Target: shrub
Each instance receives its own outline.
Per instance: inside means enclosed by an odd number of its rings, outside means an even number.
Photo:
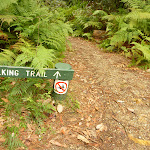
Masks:
[[[149,25],[150,21],[150,3],[149,1],[137,0],[122,0],[126,5],[127,9],[120,9],[120,12],[111,14],[103,17],[104,20],[105,18],[108,22],[107,23],[107,29],[109,37],[109,45],[107,49],[107,50],[112,51],[117,49],[119,50],[123,50],[125,55],[128,57],[130,57],[134,60],[135,64],[141,64],[146,61],[148,65],[149,63],[149,59],[150,52],[147,47],[147,52],[144,51],[142,47],[144,46],[149,47],[149,41],[146,40],[149,39],[150,33],[150,29]],[[139,44],[142,45],[138,49]]]
[[[58,11],[54,11],[47,6],[42,2],[38,0],[2,0],[0,6],[3,5],[0,9],[0,19],[1,23],[0,30],[0,65],[19,66],[27,66],[32,67],[36,70],[39,70],[41,74],[44,72],[44,68],[49,68],[53,67],[55,62],[57,62],[57,58],[66,48],[66,37],[73,31],[68,24],[64,23],[64,18],[61,17]],[[14,132],[20,129],[20,127],[26,128],[27,124],[34,122],[41,125],[43,121],[47,116],[55,111],[53,105],[51,104],[52,100],[51,98],[52,84],[50,81],[42,79],[26,79],[4,78],[0,78],[0,107],[4,110],[3,113],[9,121],[6,121],[6,124],[9,128],[6,129],[4,134],[6,139],[5,144],[8,145],[8,149],[15,149],[22,145],[18,137],[18,132]],[[20,125],[14,128],[15,124]]]

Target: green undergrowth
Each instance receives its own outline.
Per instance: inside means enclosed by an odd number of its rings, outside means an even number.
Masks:
[[[65,3],[63,2],[58,3],[54,0],[50,2],[46,1],[32,0],[2,0],[0,4],[0,65],[11,66],[16,66],[31,67],[39,71],[42,75],[44,72],[44,68],[54,68],[54,64],[63,60],[64,57],[63,53],[66,49],[66,44],[70,42],[68,42],[67,37],[73,32],[71,26],[65,22],[65,18],[61,15],[57,9],[59,5],[64,7]],[[20,134],[22,130],[29,131],[29,125],[35,126],[35,130],[37,135],[41,135],[51,129],[51,127],[44,124],[44,122],[50,116],[56,112],[56,107],[53,105],[52,100],[51,93],[53,89],[53,84],[52,80],[38,79],[28,79],[6,78],[0,77],[0,106],[1,110],[0,119],[4,120],[2,127],[0,126],[1,131],[4,132],[0,136],[4,136],[5,140],[4,144],[6,148],[11,150],[16,149],[19,147],[25,147],[21,140],[21,136]],[[72,99],[71,102],[68,102],[69,107],[74,107],[75,103]],[[43,137],[39,137],[39,139]]]
[[[4,145],[10,150],[17,149],[19,147],[23,147],[27,149],[27,148],[22,142],[19,138],[18,136],[19,132],[19,128],[15,126],[10,126],[12,127],[7,126],[6,129],[5,133],[4,134],[5,139],[6,139],[4,143],[2,144]]]
[[[117,0],[93,1],[84,1],[79,0],[75,1],[69,1],[69,5],[58,9],[58,12],[65,18],[64,20],[72,27],[73,31],[73,36],[77,36],[83,37],[90,40],[93,40],[93,30],[106,30],[106,35],[103,41],[102,40],[103,37],[101,35],[98,35],[100,40],[99,42],[101,47],[105,48],[107,52],[121,52],[123,55],[131,60],[130,66],[137,66],[143,69],[147,69],[150,68],[150,26],[149,28],[150,20],[150,1],[138,0],[120,0],[122,1]]]
[[[70,6],[63,8],[59,8],[58,11],[65,18],[65,22],[71,26],[73,30],[72,36],[78,37],[78,36],[86,38],[90,40],[91,39],[92,39],[93,30],[96,29],[101,29],[105,27],[104,23],[101,19],[103,15],[108,14],[102,10],[95,11],[89,3],[88,1],[85,1],[81,3],[81,1],[79,1],[74,4],[72,1],[72,4]],[[99,17],[98,15],[99,13]]]
[[[50,82],[48,80],[38,79],[20,79],[6,78],[2,78],[0,88],[1,92],[0,101],[0,106],[3,111],[2,112],[1,116],[5,120],[4,125],[3,134],[5,138],[6,139],[4,143],[8,149],[14,149],[23,145],[19,138],[19,130],[23,128],[26,130],[28,127],[27,125],[33,123],[38,126],[42,125],[45,118],[46,119],[47,118],[47,114],[50,114],[56,111],[54,107],[51,103],[51,98],[50,94],[52,89],[51,86]]]
[[[63,53],[66,49],[66,44],[70,45],[67,37],[71,35],[84,37],[92,40],[93,30],[105,30],[106,28],[108,38],[101,43],[101,47],[105,47],[108,52],[120,52],[128,58],[131,59],[131,66],[136,65],[146,69],[150,68],[150,2],[142,0],[123,0],[119,1],[111,0],[103,1],[91,1],[81,0],[71,1],[54,0],[50,1],[38,0],[1,0],[0,7],[0,65],[13,66],[18,66],[31,67],[43,74],[44,72],[44,68],[54,68],[54,64],[63,60],[64,56]],[[28,79],[6,78],[0,77],[0,119],[4,120],[2,126],[0,126],[0,136],[3,135],[5,139],[4,147],[11,150],[16,149],[19,147],[27,148],[22,142],[20,136],[22,130],[28,131],[31,124],[34,126],[36,134],[39,136],[39,140],[41,140],[43,134],[49,130],[53,133],[55,133],[50,125],[45,125],[43,122],[56,112],[56,108],[53,104],[53,100],[51,96],[53,84],[52,80],[38,79]],[[59,103],[65,106],[75,113],[80,107],[79,101],[74,99],[75,96],[71,92],[65,101],[56,101],[55,105]],[[115,1],[117,5],[113,5]]]
[[[51,94],[53,90],[52,86],[53,82],[51,80],[41,79],[25,79],[5,78],[1,78],[0,81],[1,81],[0,88],[0,102],[1,114],[0,119],[6,120],[3,123],[3,128],[1,129],[3,137],[5,138],[5,142],[3,144],[6,148],[10,150],[14,150],[19,147],[23,147],[26,148],[26,145],[22,143],[21,136],[21,134],[20,136],[21,130],[27,131],[32,129],[29,129],[34,126],[34,132],[39,136],[39,140],[41,139],[43,134],[45,134],[50,131],[52,135],[56,132],[52,130],[52,128],[49,124],[47,125],[43,123],[51,118],[49,116],[53,116],[57,110],[56,109],[57,104],[61,104],[75,112],[80,108],[80,105],[78,101],[73,98],[75,97],[71,95],[73,94],[68,94],[66,100],[60,101],[56,101],[54,106],[53,104],[53,100],[54,101],[51,96]]]
[[[69,93],[67,96],[66,100],[61,102],[63,103],[61,104],[63,104],[68,108],[75,112],[77,112],[80,108],[80,103],[77,99],[73,98],[75,97],[73,93]]]
[[[120,52],[128,58],[132,59],[130,66],[136,65],[144,69],[146,69],[150,68],[150,30],[149,26],[150,22],[150,1],[136,0],[121,0],[124,4],[124,8],[121,8],[117,11],[103,17],[104,20],[106,20],[107,26],[106,30],[108,35],[108,39],[104,40],[101,44],[102,47],[106,48],[107,51],[114,52]]]

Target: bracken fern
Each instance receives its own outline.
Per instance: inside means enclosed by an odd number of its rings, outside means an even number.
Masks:
[[[54,63],[56,60],[56,56],[66,49],[66,38],[72,31],[70,25],[66,24],[63,19],[57,11],[51,11],[44,3],[37,0],[2,0],[0,6],[3,5],[0,9],[0,19],[1,23],[0,30],[0,47],[1,45],[0,54],[0,65],[15,66],[22,66],[31,67],[38,71],[42,74],[45,68],[49,68],[54,67]],[[51,104],[51,98],[50,94],[52,90],[52,85],[48,80],[42,79],[26,79],[4,78],[0,78],[0,93],[2,93],[0,96],[0,106],[4,109],[4,113],[8,118],[11,117],[11,121],[8,124],[9,126],[16,121],[21,126],[27,126],[23,124],[29,123],[29,121],[35,121],[37,124],[47,117],[47,115],[55,111],[53,106]],[[5,138],[7,138],[5,144],[7,144],[9,149],[15,149],[21,145],[12,133],[14,133],[15,128],[12,128],[12,132]],[[46,92],[49,97],[44,96]],[[19,118],[23,118],[24,122]],[[49,103],[46,102],[48,98]]]
[[[142,63],[143,61],[149,63],[149,59],[150,51],[148,48],[149,46],[148,42],[142,42],[145,41],[145,37],[149,38],[150,34],[150,8],[150,1],[136,0],[122,0],[122,2],[125,2],[128,7],[129,8],[124,10],[119,14],[113,14],[105,16],[102,18],[108,20],[107,27],[107,29],[109,37],[110,43],[109,41],[109,46],[107,49],[112,51],[117,49],[120,50],[122,49],[129,57],[130,55],[134,60],[136,65]],[[135,45],[133,49],[130,48],[134,45]],[[126,46],[129,48],[124,48],[124,46]],[[144,47],[145,45],[145,49],[144,51]]]

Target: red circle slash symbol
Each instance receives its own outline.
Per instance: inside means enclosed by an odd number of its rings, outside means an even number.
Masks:
[[[57,82],[55,85],[55,90],[59,93],[65,93],[65,92],[67,89],[67,83],[63,82]]]

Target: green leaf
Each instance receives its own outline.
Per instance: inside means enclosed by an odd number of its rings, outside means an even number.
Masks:
[[[7,8],[8,7],[12,4],[15,3],[17,3],[18,0],[1,0],[0,5],[0,11]]]
[[[44,46],[40,45],[36,48],[38,49],[36,50],[37,52],[33,60],[32,59],[31,68],[32,66],[35,70],[39,70],[39,71],[42,75],[44,72],[44,68],[48,68],[53,67],[53,62],[55,57],[54,54],[54,50],[52,49],[46,49]]]
[[[145,44],[144,45],[136,42],[132,42],[132,44],[136,45],[131,49],[136,49],[140,50],[143,54],[146,60],[150,61],[150,46]]]
[[[95,12],[91,15],[98,15],[99,13],[100,16],[104,16],[108,15],[105,11],[101,10],[98,10],[94,11]]]
[[[14,21],[16,18],[16,16],[14,15],[0,15],[0,20],[1,18],[2,23],[5,22],[7,22],[10,26],[10,23]]]
[[[16,58],[16,56],[11,50],[3,49],[3,52],[0,53],[0,65],[8,65],[8,66],[13,64]]]

